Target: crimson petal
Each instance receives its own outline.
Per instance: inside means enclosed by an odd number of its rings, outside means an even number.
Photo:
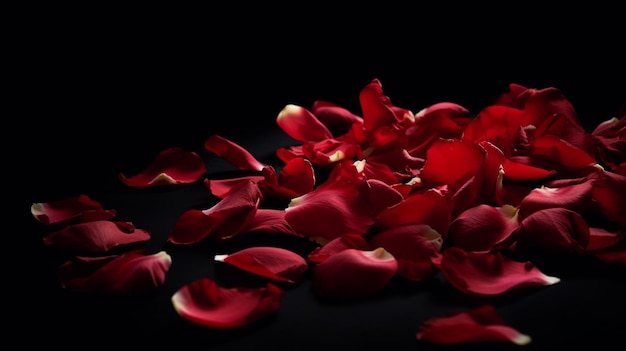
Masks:
[[[483,305],[472,310],[464,312],[454,312],[442,317],[432,318],[420,324],[416,336],[417,340],[437,344],[458,344],[476,342],[510,342],[519,345],[524,345],[529,344],[532,340],[530,336],[521,333],[517,330],[509,326],[495,311],[492,305]]]
[[[310,111],[300,106],[292,104],[288,104],[281,110],[276,119],[277,125],[288,135],[293,139],[301,142],[314,141],[314,142],[333,138],[333,136],[329,129]]]
[[[423,183],[431,187],[444,185],[448,186],[450,191],[454,193],[458,188],[475,174],[479,168],[483,159],[483,154],[477,145],[470,141],[464,141],[457,139],[437,139],[428,150],[425,163],[420,175]]]
[[[98,253],[103,253],[109,251],[115,247],[122,245],[126,245],[148,241],[151,237],[150,233],[146,230],[133,228],[132,224],[103,220],[98,220],[84,223],[80,223],[67,226],[57,231],[51,232],[43,238],[43,245],[69,250],[73,250],[81,252]]]
[[[590,240],[590,230],[586,222],[581,215],[573,211],[563,208],[549,208],[535,212],[522,220],[516,234],[517,235],[516,250],[540,249],[547,252],[572,254],[579,255],[584,252]]]
[[[297,236],[302,236],[297,233],[294,230],[285,219],[285,211],[276,209],[264,208],[259,208],[256,212],[254,217],[246,229],[247,232],[257,232],[270,233],[287,234]]]
[[[362,234],[348,233],[336,238],[328,242],[323,246],[317,247],[310,252],[308,256],[309,261],[316,263],[320,263],[324,261],[335,254],[347,249],[356,249],[365,251],[369,251],[374,249],[365,238]]]
[[[518,211],[515,207],[506,205],[499,207],[494,207],[490,205],[480,204],[464,211],[456,218],[451,222],[446,238],[447,244],[459,247],[469,251],[490,251],[507,246],[507,239],[512,238],[512,234],[519,227],[518,218]]]
[[[161,151],[157,156],[142,172],[130,177],[125,176],[123,173],[119,173],[119,178],[122,183],[128,186],[135,187],[141,187],[156,186],[172,184],[186,184],[198,181],[207,171],[204,161],[197,153],[178,147],[173,147]]]
[[[36,220],[44,224],[49,225],[83,222],[98,220],[108,220],[113,218],[117,214],[115,210],[105,210],[99,202],[92,199],[87,195],[82,194],[77,196],[63,199],[46,202],[34,203],[31,206],[31,213]]]
[[[263,277],[282,282],[297,283],[301,281],[308,268],[308,264],[304,258],[295,252],[283,248],[266,246],[256,246],[240,250],[233,253],[215,256],[215,261],[227,263],[238,268]]]
[[[58,270],[60,283],[63,287],[70,290],[83,293],[109,294],[127,296],[152,292],[164,285],[166,274],[171,266],[172,260],[169,254],[165,251],[149,254],[140,249],[127,252],[119,255],[92,257],[77,256],[61,265]]]
[[[524,197],[519,205],[518,204],[520,221],[535,212],[545,209],[559,207],[565,208],[580,213],[585,212],[592,204],[592,181],[588,180],[577,184],[565,185],[561,187],[550,187],[544,186],[532,190],[529,194]]]
[[[261,171],[266,165],[255,158],[250,152],[240,145],[226,138],[219,135],[212,135],[205,140],[204,144],[204,148],[208,151],[213,153],[227,162],[241,170]]]
[[[201,278],[181,287],[172,295],[171,302],[176,312],[183,318],[193,323],[207,327],[223,329],[240,327],[251,324],[274,314],[281,306],[284,295],[284,291],[274,284],[268,282],[266,286],[256,288],[244,287],[225,288],[220,286],[214,281],[208,278]]]

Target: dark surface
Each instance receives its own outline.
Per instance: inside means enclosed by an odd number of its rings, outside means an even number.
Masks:
[[[468,31],[456,30],[450,36],[437,32],[438,27],[414,24],[389,32],[376,27],[351,26],[339,37],[334,30],[291,32],[292,22],[228,37],[210,29],[198,36],[194,26],[169,28],[146,26],[90,26],[88,17],[80,26],[61,25],[41,34],[40,54],[46,56],[31,67],[36,76],[28,89],[33,99],[24,108],[35,117],[18,120],[19,129],[27,131],[18,146],[25,152],[18,174],[25,183],[19,204],[28,245],[23,254],[37,263],[15,282],[17,294],[28,297],[16,319],[17,329],[29,331],[21,342],[40,342],[63,349],[125,344],[231,350],[363,350],[379,346],[391,350],[545,350],[552,347],[596,346],[604,351],[623,344],[626,286],[624,268],[602,265],[590,259],[540,257],[536,260],[545,273],[562,278],[560,284],[481,301],[458,295],[441,281],[413,284],[395,280],[382,296],[343,304],[327,304],[315,298],[308,280],[287,291],[279,313],[270,319],[238,330],[212,330],[193,325],[176,315],[169,300],[174,290],[198,277],[218,277],[212,258],[217,251],[232,249],[277,238],[241,240],[226,247],[177,248],[166,245],[164,240],[178,215],[191,207],[206,207],[215,202],[199,183],[172,189],[128,190],[116,181],[118,172],[135,173],[167,146],[181,146],[198,151],[205,159],[212,175],[230,168],[201,148],[205,138],[217,132],[241,144],[262,160],[276,164],[275,149],[293,142],[274,125],[275,117],[285,104],[293,103],[308,107],[317,99],[333,101],[359,114],[358,93],[372,78],[378,78],[394,104],[417,111],[439,101],[453,101],[475,113],[489,104],[512,83],[538,88],[557,86],[571,100],[585,126],[591,128],[600,121],[616,116],[624,103],[624,68],[618,61],[618,35],[609,18],[593,31],[553,22],[508,22],[503,20]],[[153,297],[131,300],[85,296],[60,290],[53,271],[63,256],[38,245],[48,229],[29,216],[29,205],[76,195],[82,192],[118,212],[117,219],[129,221],[153,233],[148,248],[168,250],[174,261],[164,286]],[[512,326],[532,337],[534,342],[522,348],[506,344],[487,344],[446,347],[416,343],[415,336],[419,323],[454,309],[467,309],[487,301],[494,304],[498,313]],[[309,244],[285,240],[278,243],[305,252]],[[459,25],[466,29],[475,22],[465,21]],[[498,28],[503,36],[495,36],[493,28]]]

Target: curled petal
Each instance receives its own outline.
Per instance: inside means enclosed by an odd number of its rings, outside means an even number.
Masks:
[[[463,293],[487,295],[496,295],[524,287],[532,287],[552,285],[560,281],[559,278],[548,276],[543,273],[530,262],[521,262],[512,260],[498,251],[491,253],[473,252],[454,247],[450,247],[443,250],[438,264],[441,271],[450,284]]]
[[[110,256],[88,257],[77,256],[61,265],[58,270],[61,285],[68,290],[84,293],[108,294],[126,296],[152,292],[160,288],[163,284],[172,262],[170,255],[163,251],[152,254],[148,254],[141,250],[134,250],[118,255]]]
[[[364,236],[360,234],[349,233],[340,236],[330,241],[324,245],[317,247],[310,252],[308,256],[309,261],[316,263],[320,263],[324,261],[335,254],[336,254],[347,249],[356,249],[365,251],[369,251],[374,249],[364,237]]]
[[[614,117],[599,124],[598,124],[591,134],[595,142],[596,154],[599,160],[612,169],[618,168],[626,159],[626,116],[622,116],[620,119]]]
[[[432,187],[436,186],[447,185],[450,191],[454,193],[462,184],[475,175],[481,164],[483,159],[483,154],[480,150],[477,145],[470,141],[464,141],[456,139],[437,139],[427,151],[426,161],[420,175],[423,182]]]
[[[548,187],[544,186],[532,190],[529,194],[524,197],[519,205],[518,204],[520,221],[535,212],[545,209],[559,207],[566,208],[579,213],[582,213],[592,205],[592,181],[588,180],[577,184],[567,185],[560,187]]]
[[[208,151],[213,153],[227,162],[241,170],[261,171],[266,165],[255,158],[250,152],[240,145],[228,139],[218,135],[212,135],[204,141],[204,148]]]
[[[578,255],[584,252],[590,240],[590,230],[588,225],[581,215],[573,211],[563,208],[550,208],[535,212],[522,220],[516,234],[517,236],[516,250],[538,249],[550,252],[559,253],[565,253]]]
[[[238,177],[233,178],[217,179],[204,179],[203,184],[212,194],[220,198],[223,198],[234,189],[238,188],[241,185],[246,183],[250,181],[258,183],[264,180],[264,176],[260,175],[254,175],[250,176]]]
[[[521,333],[507,324],[495,311],[492,305],[483,305],[472,310],[464,312],[454,312],[442,317],[432,318],[420,324],[416,336],[417,340],[437,344],[462,344],[476,342],[510,342],[519,345],[524,345],[529,344],[532,340],[530,336]]]
[[[288,104],[281,110],[276,119],[278,126],[288,135],[295,140],[302,142],[313,141],[315,142],[333,138],[333,136],[329,129],[310,111],[300,106],[292,104]]]
[[[246,229],[247,232],[255,232],[272,233],[285,234],[299,236],[285,219],[285,211],[281,210],[264,208],[259,208],[256,212],[254,217]]]
[[[206,327],[224,329],[233,328],[248,325],[273,315],[281,307],[284,291],[274,284],[268,283],[263,287],[241,287],[227,288],[219,286],[216,282],[208,278],[201,278],[182,287],[172,295],[171,302],[176,312],[183,318],[193,323]]]
[[[415,116],[415,123],[406,130],[406,148],[411,155],[419,157],[426,157],[426,152],[431,145],[439,138],[449,139],[460,138],[465,125],[470,119],[469,111],[464,106],[449,102],[440,102],[432,105],[418,112]]]
[[[227,263],[238,268],[260,276],[280,282],[297,283],[301,281],[308,268],[308,264],[304,258],[298,254],[292,251],[278,247],[260,246],[246,248],[229,254],[215,256],[216,261]]]
[[[506,246],[507,239],[512,238],[512,233],[519,227],[518,220],[517,209],[511,206],[506,205],[499,208],[484,204],[480,204],[464,211],[456,218],[451,222],[446,239],[449,245],[460,247],[469,251],[489,251]]]
[[[115,210],[105,210],[99,202],[92,199],[87,195],[83,194],[77,196],[48,202],[33,203],[31,206],[31,213],[36,220],[44,224],[49,225],[85,222],[96,220],[108,220],[113,218],[117,214]]]
[[[230,193],[213,206],[204,210],[190,209],[179,216],[168,236],[167,241],[174,244],[183,245],[187,245],[197,243],[210,236],[218,240],[224,240],[240,233],[251,223],[255,215],[262,197],[259,188],[253,181],[247,181],[231,191]]]
[[[593,197],[597,205],[597,211],[611,221],[619,224],[622,228],[626,228],[626,203],[626,174],[621,174],[605,171],[598,173],[598,179],[594,182],[592,191]]]
[[[43,245],[69,250],[81,252],[98,253],[104,253],[120,245],[128,245],[147,241],[152,237],[148,231],[141,229],[137,229],[131,224],[127,223],[102,220],[88,222],[69,225],[57,231],[51,232],[43,238]]]
[[[364,251],[356,249],[347,249],[337,253],[315,266],[313,273],[313,287],[317,294],[324,298],[346,300],[373,296],[382,291],[396,274],[398,270],[398,265],[395,258],[383,248],[379,248],[369,251]]]
[[[389,98],[384,95],[381,82],[377,79],[374,79],[361,90],[359,97],[363,119],[363,127],[368,131],[373,131],[380,127],[394,124],[398,121],[392,105]]]
[[[348,132],[354,123],[362,123],[363,119],[359,116],[354,114],[345,108],[329,102],[321,100],[316,100],[313,104],[311,110],[313,114],[317,117],[317,119],[327,127],[333,135],[339,136]]]
[[[584,168],[593,166],[596,162],[593,156],[580,149],[553,135],[546,135],[536,139],[532,143],[530,153],[531,156],[538,159],[550,162],[562,169],[567,170],[580,170]]]
[[[313,190],[316,180],[313,166],[309,160],[302,158],[297,158],[286,162],[278,175],[278,186],[291,190],[296,196],[300,196]]]
[[[119,178],[122,183],[128,186],[135,187],[143,187],[173,184],[186,184],[198,181],[207,171],[204,161],[197,153],[177,147],[162,150],[156,157],[142,172],[130,177],[125,176],[123,173],[119,173]]]

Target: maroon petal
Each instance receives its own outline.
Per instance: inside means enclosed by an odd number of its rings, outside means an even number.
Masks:
[[[324,298],[346,300],[373,296],[382,291],[397,273],[398,265],[395,258],[382,247],[371,251],[365,251],[354,249],[346,249],[328,258],[314,267],[313,276],[313,288],[318,295]]]
[[[508,157],[512,154],[511,145],[517,134],[519,126],[522,125],[523,112],[515,108],[497,105],[493,105],[485,108],[480,111],[477,117],[472,120],[466,127],[463,133],[462,139],[468,141],[476,143],[487,141],[495,145],[504,152],[505,156]]]
[[[362,112],[364,129],[368,131],[373,131],[380,127],[393,124],[397,122],[396,116],[388,97],[384,95],[381,82],[377,79],[374,79],[361,90],[359,97]]]
[[[345,134],[349,131],[353,124],[364,122],[360,116],[354,114],[345,108],[330,102],[321,100],[316,100],[312,106],[311,111],[317,118],[321,122],[330,130],[332,134],[337,136]]]
[[[453,194],[457,189],[477,172],[483,159],[483,154],[480,150],[477,145],[470,141],[463,141],[456,139],[438,139],[428,150],[426,160],[423,168],[421,172],[421,178],[423,183],[430,187],[446,185]]]
[[[584,213],[592,204],[592,181],[588,180],[577,184],[567,185],[560,187],[550,187],[544,186],[532,190],[529,194],[524,197],[519,205],[518,204],[520,221],[535,212],[545,209],[559,207],[566,208],[579,213]]]
[[[277,125],[288,135],[293,139],[301,142],[314,141],[314,142],[333,138],[333,136],[329,129],[310,111],[300,106],[292,104],[288,104],[281,110],[276,119]]]
[[[470,115],[468,110],[464,106],[449,102],[440,102],[432,105],[418,112],[415,116],[415,123],[406,130],[406,148],[411,155],[418,157],[426,157],[426,153],[429,147],[439,138],[449,139],[460,138],[465,125],[469,120]]]
[[[227,288],[218,286],[216,282],[208,278],[201,278],[179,288],[171,297],[172,304],[176,312],[183,318],[193,323],[206,327],[223,329],[239,327],[253,323],[273,315],[281,306],[285,292],[274,284],[269,283],[265,286],[256,288],[244,287]]]
[[[520,345],[527,345],[532,341],[530,336],[521,333],[507,324],[495,311],[492,305],[483,305],[472,310],[464,312],[454,312],[442,317],[432,318],[420,324],[416,336],[417,340],[437,344],[444,344],[448,345],[469,343],[476,342],[508,342]]]
[[[421,281],[431,277],[436,273],[437,269],[430,259],[441,250],[443,240],[440,234],[429,226],[424,224],[408,224],[387,229],[372,235],[369,240],[369,244],[374,247],[382,247],[395,257],[398,262],[398,274],[403,277],[413,281]]]
[[[204,161],[197,153],[180,148],[175,147],[161,151],[157,156],[142,172],[130,177],[126,177],[123,173],[119,173],[119,178],[122,183],[128,186],[137,187],[143,187],[173,184],[186,184],[198,181],[207,171]]]
[[[524,287],[532,287],[552,285],[560,281],[559,278],[548,276],[543,273],[530,262],[521,262],[512,260],[498,251],[491,253],[483,253],[466,251],[460,248],[450,247],[443,250],[439,266],[442,273],[449,283],[461,292],[471,294],[496,295]]]
[[[303,195],[313,190],[316,181],[315,172],[311,163],[309,160],[302,158],[296,158],[285,163],[278,176],[278,183],[281,187],[286,188],[294,192],[298,196]]]
[[[126,296],[153,292],[164,284],[165,278],[172,262],[170,255],[163,251],[152,254],[148,254],[141,250],[133,250],[117,256],[83,257],[77,256],[61,265],[58,271],[61,284],[66,289],[78,292],[87,293],[109,294]]]
[[[125,223],[103,220],[98,220],[84,223],[80,223],[67,226],[57,231],[51,232],[43,238],[43,244],[47,246],[51,246],[62,249],[93,253],[104,253],[120,245],[126,245],[144,242],[150,239],[151,235],[148,231],[141,229],[135,229],[134,226]]]
[[[347,249],[356,249],[365,251],[369,251],[374,249],[364,237],[362,234],[357,234],[349,233],[340,236],[330,241],[324,245],[316,248],[311,251],[308,256],[309,261],[316,263],[320,263],[332,256]]]
[[[595,142],[596,155],[604,164],[613,169],[615,169],[626,160],[626,116],[622,116],[620,119],[614,117],[599,124],[598,124],[591,134]]]
[[[626,175],[606,171],[598,173],[598,178],[594,183],[592,193],[597,207],[597,211],[611,221],[618,224],[623,228],[626,228],[626,197]]]
[[[220,198],[223,198],[234,189],[238,188],[241,185],[251,181],[256,183],[260,182],[264,180],[264,176],[260,175],[256,176],[248,176],[232,178],[218,179],[205,179],[203,182],[204,186],[214,195]]]
[[[285,211],[275,209],[259,208],[256,212],[254,217],[246,229],[246,232],[255,232],[270,233],[285,234],[297,236],[301,236],[293,229],[285,219]]]
[[[512,233],[518,228],[518,209],[511,206],[495,207],[490,205],[480,204],[464,211],[456,218],[451,222],[446,238],[446,242],[450,245],[462,248],[468,251],[489,251],[502,248],[506,245],[507,239],[511,238]]]
[[[596,160],[591,155],[580,149],[553,135],[548,135],[535,139],[532,143],[530,154],[533,157],[550,162],[564,170],[579,170],[596,165]]]
[[[260,246],[246,248],[229,254],[215,256],[216,261],[227,263],[238,268],[257,275],[281,282],[296,283],[300,282],[308,269],[308,264],[304,258],[298,254],[292,251],[278,247]]]
[[[522,220],[516,234],[517,237],[516,250],[538,249],[549,252],[579,255],[583,253],[588,245],[590,238],[590,231],[588,225],[581,215],[573,211],[563,208],[550,208],[535,212]]]
[[[241,170],[261,171],[266,165],[258,160],[247,150],[238,144],[228,139],[218,135],[213,135],[205,140],[204,147],[207,151],[211,152]]]
[[[117,214],[115,210],[105,210],[99,202],[91,199],[88,195],[82,194],[77,196],[48,202],[34,203],[31,206],[31,213],[37,221],[47,225],[63,224],[71,222],[74,223],[85,222],[97,220],[108,220],[113,218]]]
[[[204,210],[198,210],[194,209],[184,212],[176,221],[168,236],[167,241],[174,244],[183,245],[187,245],[197,243],[210,236],[218,240],[224,240],[238,234],[246,228],[252,222],[261,201],[261,193],[257,185],[252,181],[247,181],[231,191],[227,196],[219,201],[216,205]]]

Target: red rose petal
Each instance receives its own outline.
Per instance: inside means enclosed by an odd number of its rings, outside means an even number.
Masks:
[[[208,278],[201,278],[182,287],[172,295],[171,300],[174,309],[182,318],[202,326],[221,329],[234,328],[248,325],[273,315],[281,307],[284,291],[275,285],[270,283],[263,287],[257,288],[241,287],[227,288],[218,286],[216,282]]]
[[[160,152],[154,160],[140,173],[130,177],[126,177],[123,173],[119,173],[119,178],[122,183],[128,186],[135,187],[143,187],[173,184],[186,184],[198,181],[207,171],[204,161],[197,153],[177,147],[173,147]]]
[[[454,312],[442,317],[432,318],[420,324],[416,336],[417,340],[430,343],[450,345],[477,342],[510,342],[519,345],[528,345],[533,340],[529,336],[521,333],[508,325],[495,311],[492,305],[484,305],[466,312]]]
[[[530,262],[521,262],[512,260],[500,252],[486,253],[473,252],[454,247],[450,247],[443,250],[439,266],[441,271],[450,284],[460,291],[471,294],[496,295],[524,287],[531,287],[552,285],[560,281],[558,278],[545,275]]]
[[[228,139],[218,135],[213,135],[205,140],[204,147],[207,151],[211,152],[241,170],[261,171],[266,165],[258,160],[247,150],[240,145]]]
[[[532,142],[532,146],[530,151],[530,155],[541,160],[547,161],[564,170],[578,170],[595,165],[596,161],[591,155],[580,149],[553,135],[547,135],[536,139]]]
[[[258,183],[264,180],[264,176],[260,175],[256,176],[248,176],[232,178],[220,179],[205,179],[202,184],[214,195],[220,198],[223,198],[234,189],[238,188],[241,185],[246,183],[250,181]]]
[[[234,189],[216,204],[208,209],[202,210],[198,210],[194,209],[186,211],[179,216],[168,236],[167,241],[174,244],[181,245],[188,245],[197,243],[210,236],[218,240],[224,240],[240,233],[251,223],[255,215],[262,197],[258,186],[252,181],[247,181]]]
[[[333,135],[338,136],[345,134],[349,131],[353,124],[364,122],[360,116],[354,114],[345,108],[330,102],[321,100],[316,100],[312,106],[311,111],[317,118],[317,119],[327,127]]]
[[[393,107],[388,97],[384,95],[381,82],[377,79],[374,79],[360,91],[359,98],[362,112],[363,126],[367,131],[373,131],[380,127],[393,124],[397,122],[396,116],[392,107]]]
[[[302,236],[293,229],[285,219],[285,211],[281,210],[264,208],[259,208],[256,212],[254,217],[250,223],[246,228],[246,232],[255,232],[270,233],[285,234],[297,236]]]
[[[478,143],[485,141],[493,144],[503,151],[504,155],[508,158],[513,153],[512,148],[512,142],[515,138],[522,123],[523,112],[517,109],[509,107],[497,105],[492,105],[481,110],[477,116],[467,126],[463,132],[462,140]]]
[[[607,171],[603,171],[599,173],[597,178],[593,185],[592,193],[597,206],[597,211],[611,221],[617,224],[623,228],[626,228],[626,195],[626,174],[620,174]]]
[[[323,246],[317,247],[310,252],[308,256],[309,261],[316,263],[320,263],[332,256],[347,249],[356,249],[365,251],[369,251],[374,249],[365,238],[362,234],[349,233],[340,236],[330,241]]]
[[[533,213],[521,221],[516,234],[517,241],[515,246],[516,250],[539,249],[543,251],[557,253],[564,253],[578,255],[583,254],[590,240],[590,231],[588,225],[581,215],[573,211],[563,208],[547,208]]]
[[[567,185],[560,187],[550,187],[544,186],[532,190],[529,194],[524,197],[518,206],[520,221],[535,212],[545,209],[557,207],[565,208],[580,213],[584,213],[592,204],[592,181],[588,180],[577,184]]]
[[[619,118],[615,118],[615,117],[598,124],[591,134],[595,142],[595,153],[601,162],[612,169],[617,169],[620,165],[625,163],[626,157],[626,115]]]
[[[329,129],[310,111],[300,106],[292,104],[288,104],[281,110],[276,119],[277,125],[288,135],[295,140],[302,142],[313,141],[315,142],[333,138],[333,136]]]
[[[88,222],[70,225],[46,235],[43,239],[43,245],[69,250],[73,250],[81,252],[98,253],[104,253],[120,245],[126,245],[144,242],[150,239],[151,235],[148,231],[141,229],[136,229],[131,225],[132,230],[129,230],[128,224],[117,222],[102,220]]]
[[[172,262],[171,257],[164,250],[153,254],[148,254],[141,250],[135,250],[114,256],[84,257],[78,256],[62,264],[58,269],[61,285],[68,290],[85,293],[111,294],[125,296],[147,293],[160,288],[164,283],[166,274],[169,270]]]
[[[31,213],[36,220],[47,225],[63,224],[71,222],[73,223],[86,222],[96,220],[108,220],[113,218],[117,214],[115,210],[104,210],[101,204],[97,201],[93,200],[84,193],[75,197],[39,203],[33,203],[31,206]]]
[[[300,282],[308,269],[308,264],[304,258],[295,252],[278,247],[260,246],[246,248],[229,254],[215,256],[216,261],[227,263],[238,268],[254,274],[274,280],[283,282],[296,283]]]
[[[430,187],[446,185],[453,194],[462,184],[475,175],[483,159],[483,154],[480,150],[477,145],[470,141],[464,141],[457,139],[437,139],[427,151],[426,161],[420,175],[423,183]]]
[[[408,128],[406,132],[406,148],[411,155],[418,157],[426,157],[426,153],[429,147],[439,138],[449,139],[460,138],[465,125],[469,120],[470,115],[468,110],[464,106],[449,102],[440,102],[432,105],[418,112],[415,116],[415,124]]]
[[[518,219],[518,209],[511,206],[495,207],[490,205],[480,204],[464,211],[456,218],[451,222],[446,238],[446,242],[450,245],[462,248],[469,251],[490,251],[508,246],[505,243],[519,226]]]
[[[316,293],[323,298],[336,299],[354,299],[372,296],[382,291],[397,273],[398,265],[395,258],[382,247],[371,251],[365,251],[354,249],[347,249],[337,253],[315,266],[313,272],[313,287]]]

